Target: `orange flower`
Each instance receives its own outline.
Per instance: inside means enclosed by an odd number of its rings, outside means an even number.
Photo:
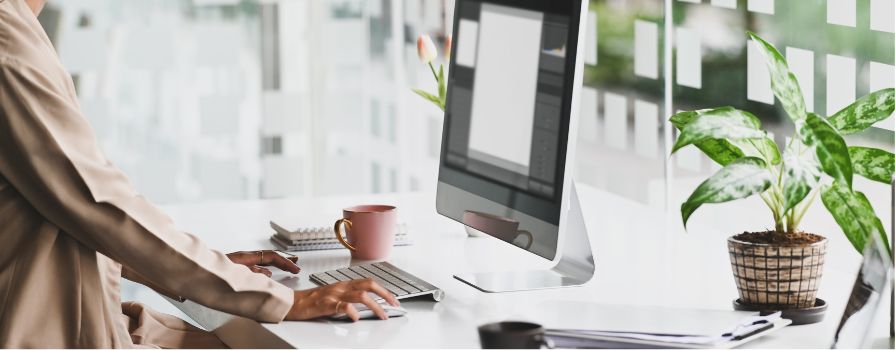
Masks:
[[[436,58],[437,54],[437,49],[430,36],[424,34],[419,36],[417,43],[418,47],[418,54],[421,62],[426,63],[430,63]]]
[[[444,51],[445,61],[446,61],[450,60],[451,56],[452,48],[452,37],[453,36],[449,35],[446,38]]]

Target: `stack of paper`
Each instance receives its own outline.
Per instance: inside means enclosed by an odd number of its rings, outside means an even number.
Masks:
[[[728,331],[721,334],[675,334],[640,332],[588,330],[553,329],[547,330],[547,335],[555,347],[562,348],[722,348],[733,347],[762,336],[790,324],[791,320],[781,319],[781,313],[779,312],[766,316],[748,316]]]
[[[344,247],[336,237],[333,227],[329,226],[323,227],[308,227],[292,231],[288,230],[277,224],[271,221],[270,225],[276,232],[269,238],[273,243],[281,249],[288,251],[302,251],[344,249]],[[406,224],[399,224],[396,229],[395,246],[411,245]]]

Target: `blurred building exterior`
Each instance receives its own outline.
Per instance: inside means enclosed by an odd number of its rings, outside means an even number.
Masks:
[[[222,199],[274,198],[317,195],[434,190],[436,181],[443,117],[441,111],[409,92],[412,87],[435,89],[429,69],[417,60],[415,38],[421,33],[431,34],[440,44],[451,29],[454,0],[51,0],[41,19],[57,47],[62,60],[74,76],[85,115],[93,124],[105,153],[129,175],[139,191],[161,203]],[[694,149],[686,149],[670,158],[666,149],[675,135],[666,118],[675,111],[730,105],[755,112],[781,145],[793,129],[771,94],[767,74],[744,33],[748,30],[762,35],[784,51],[799,78],[809,107],[824,116],[872,90],[895,86],[895,1],[771,0],[590,0],[586,29],[585,73],[575,179],[657,207],[680,202],[690,189],[718,167]],[[895,150],[894,118],[867,133],[851,137],[849,143]],[[675,43],[666,62],[665,42],[672,37]],[[874,202],[891,203],[881,195]]]
[[[413,191],[435,187],[442,118],[440,111],[414,98],[409,88],[432,83],[427,68],[416,60],[416,35],[425,32],[442,39],[450,24],[444,20],[451,5],[445,1],[421,0],[276,0],[272,1],[170,0],[121,1],[107,0],[51,1],[41,17],[64,63],[74,77],[85,116],[90,120],[108,157],[127,173],[138,190],[149,198],[162,203],[223,199],[274,198],[326,194]]]

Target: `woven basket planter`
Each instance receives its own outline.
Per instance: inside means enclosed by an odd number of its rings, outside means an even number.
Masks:
[[[773,245],[744,242],[731,237],[727,241],[732,268],[740,299],[743,303],[762,307],[771,310],[783,310],[809,308],[815,305],[816,294],[822,276],[827,244],[826,238],[813,244],[795,245]]]

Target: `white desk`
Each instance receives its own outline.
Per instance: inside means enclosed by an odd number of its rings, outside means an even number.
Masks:
[[[389,261],[443,289],[447,297],[439,303],[424,300],[406,301],[401,304],[411,312],[407,316],[386,321],[362,321],[355,324],[325,321],[261,324],[227,315],[189,302],[175,305],[206,328],[215,329],[230,346],[320,348],[427,348],[478,348],[477,325],[510,319],[527,320],[551,326],[571,326],[586,328],[598,319],[623,315],[626,305],[663,305],[668,307],[730,310],[736,292],[728,261],[725,240],[732,233],[753,228],[755,220],[767,220],[765,211],[758,202],[723,206],[707,206],[692,219],[689,234],[682,231],[679,217],[585,186],[578,187],[595,254],[597,269],[595,278],[584,287],[499,294],[484,294],[452,278],[453,273],[465,271],[491,271],[546,266],[545,262],[490,238],[467,238],[461,226],[434,213],[434,197],[422,194],[336,197],[322,199],[230,202],[165,207],[180,227],[201,237],[210,247],[224,251],[271,249],[269,219],[292,226],[304,223],[329,223],[341,215],[340,208],[361,203],[386,203],[398,205],[400,219],[408,223],[415,245],[395,248]],[[808,213],[814,227],[828,227],[831,246],[819,295],[830,304],[826,320],[820,324],[789,327],[747,346],[763,348],[828,348],[850,291],[860,259],[828,216]],[[301,253],[299,264],[303,269],[298,278],[279,273],[273,277],[295,289],[313,288],[307,276],[314,272],[344,267],[352,263],[346,250]],[[888,338],[888,311],[874,323],[875,346],[891,349],[894,340]],[[598,305],[611,305],[612,312]],[[753,218],[743,213],[756,213]],[[606,315],[586,310],[599,310]]]

